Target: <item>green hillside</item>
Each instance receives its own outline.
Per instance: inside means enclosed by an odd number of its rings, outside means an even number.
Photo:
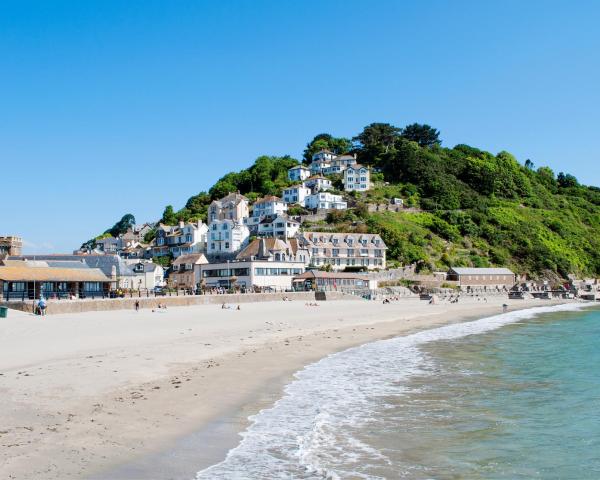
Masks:
[[[466,145],[445,148],[441,146],[438,132],[429,126],[414,124],[401,129],[388,124],[375,123],[368,126],[351,140],[322,133],[309,142],[302,158],[306,164],[314,152],[327,147],[339,154],[350,150],[357,154],[360,163],[373,167],[374,188],[365,195],[353,195],[348,199],[354,210],[331,214],[326,222],[309,225],[315,229],[367,231],[381,233],[389,248],[388,257],[391,263],[417,263],[419,270],[428,271],[455,266],[508,266],[520,273],[549,276],[556,274],[564,278],[570,273],[581,275],[600,275],[600,189],[581,185],[573,175],[561,173],[556,175],[547,167],[538,168],[528,159],[522,165],[509,153],[504,151],[495,155]],[[168,205],[161,219],[165,223],[206,217],[207,207],[212,200],[238,190],[252,199],[267,194],[281,195],[281,189],[290,183],[287,179],[287,168],[300,162],[290,157],[261,156],[250,168],[223,176],[210,190],[191,197],[182,210],[176,211]],[[369,204],[383,204],[396,197],[401,197],[409,208],[399,212],[369,212]]]

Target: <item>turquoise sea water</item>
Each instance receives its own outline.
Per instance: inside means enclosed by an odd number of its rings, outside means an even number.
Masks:
[[[198,474],[198,478],[255,479],[259,478],[476,479],[600,479],[600,309],[578,309],[572,305],[515,312],[369,344],[330,356],[298,373],[295,381],[286,388],[285,396],[271,408],[256,415],[238,447],[230,452],[225,461]]]

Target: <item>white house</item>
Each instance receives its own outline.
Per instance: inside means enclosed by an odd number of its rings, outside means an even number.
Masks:
[[[286,203],[278,197],[274,196],[267,196],[262,198],[257,199],[253,206],[252,217],[258,218],[262,218],[268,215],[278,215],[285,214],[288,208]]]
[[[273,237],[286,239],[295,237],[300,228],[300,223],[284,215],[279,215],[275,216],[267,216],[261,220],[258,225],[257,234],[260,237]]]
[[[319,161],[328,163],[335,158],[335,154],[329,150],[324,149],[312,155],[312,162],[319,162]]]
[[[331,209],[342,210],[347,209],[347,202],[344,201],[342,195],[337,195],[327,192],[320,192],[307,196],[305,199],[305,207],[311,209]]]
[[[337,155],[328,150],[322,150],[313,155],[310,170],[313,175],[321,175],[342,174],[347,167],[357,164],[356,155],[347,154]]]
[[[250,233],[247,226],[229,219],[211,221],[208,240],[207,254],[216,258],[231,256],[245,247],[248,241]]]
[[[163,256],[170,253],[175,258],[182,255],[205,252],[207,247],[207,240],[208,226],[200,220],[197,222],[181,222],[176,226],[160,224],[157,229],[155,241],[152,251],[152,256]]]
[[[165,285],[164,278],[164,270],[162,266],[151,262],[143,262],[141,261],[129,266],[133,272],[132,286],[128,288],[141,289],[146,289],[151,290],[157,287]]]
[[[332,189],[332,184],[331,180],[330,180],[325,177],[320,175],[316,175],[309,178],[304,182],[304,185],[312,190],[313,193],[316,192],[328,190]]]
[[[356,164],[358,165],[348,167],[344,172],[344,187],[345,191],[357,191],[362,192],[370,189],[370,171],[368,167]]]
[[[303,205],[306,197],[311,194],[311,189],[302,184],[284,188],[282,197],[284,202],[288,204],[298,204]]]
[[[310,166],[310,171],[311,175],[321,175],[325,173],[329,168],[330,170],[331,165],[330,163],[322,160],[316,160],[318,161],[313,161]]]
[[[345,154],[334,157],[330,162],[329,167],[324,168],[322,172],[326,175],[336,174],[340,174],[344,172],[348,167],[353,166],[357,164],[356,155]]]
[[[309,168],[303,165],[297,165],[288,169],[288,179],[292,181],[300,181],[300,182],[304,180],[310,176],[311,172]]]

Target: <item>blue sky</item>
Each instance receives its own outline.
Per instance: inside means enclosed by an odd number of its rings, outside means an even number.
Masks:
[[[210,187],[225,172],[245,168],[260,154],[300,156],[305,143],[321,131],[351,137],[374,120],[401,126],[414,122],[428,123],[440,129],[445,146],[465,143],[494,152],[508,150],[519,158],[576,175],[582,183],[600,185],[600,155],[596,144],[600,122],[600,2],[552,1],[285,1],[51,1],[5,0],[0,3],[0,186],[3,200],[0,212],[0,233],[23,236],[28,252],[69,251],[109,227],[125,213],[132,212],[139,222],[158,219],[167,203],[180,209],[188,197]]]

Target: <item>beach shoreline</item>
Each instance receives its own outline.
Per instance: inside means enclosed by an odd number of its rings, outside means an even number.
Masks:
[[[111,479],[158,478],[193,478],[198,471],[222,460],[227,452],[239,443],[239,434],[248,424],[248,417],[276,402],[295,372],[323,357],[358,345],[434,327],[502,313],[503,302],[512,310],[566,303],[561,301],[527,300],[508,301],[501,297],[489,297],[487,301],[470,299],[458,304],[440,303],[433,305],[407,298],[385,306],[378,302],[335,301],[321,303],[319,307],[306,306],[302,301],[244,305],[240,311],[212,306],[172,308],[165,312],[94,312],[41,319],[23,314],[14,315],[0,326],[0,338],[5,347],[0,355],[0,389],[7,406],[0,415],[1,477],[14,479],[73,478]]]

